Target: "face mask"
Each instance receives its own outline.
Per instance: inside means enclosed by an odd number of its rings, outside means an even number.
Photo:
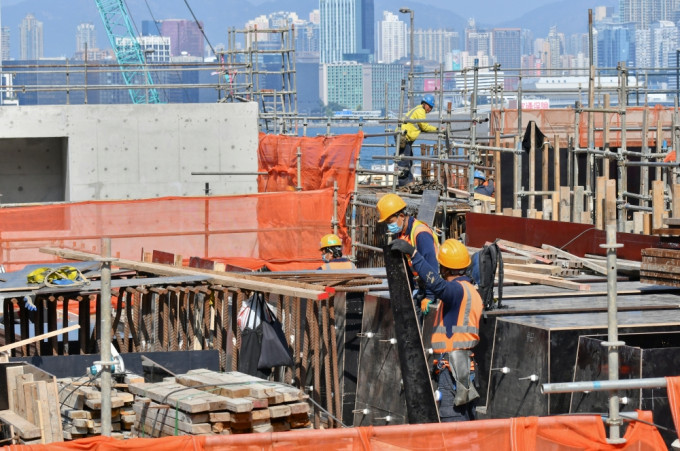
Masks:
[[[391,223],[390,222],[387,226],[389,232],[393,234],[396,234],[402,231],[402,226],[398,226],[398,220],[397,222]]]
[[[330,262],[330,258],[327,256],[329,255],[328,253],[324,253],[323,255],[322,253],[322,259],[324,263],[328,263]]]

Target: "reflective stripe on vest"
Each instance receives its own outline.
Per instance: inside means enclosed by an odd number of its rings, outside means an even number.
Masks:
[[[325,271],[326,270],[347,269],[355,269],[355,268],[354,264],[350,261],[339,261],[337,262],[331,262],[325,263],[323,267]]]
[[[438,253],[439,249],[439,243],[437,235],[433,232],[429,226],[423,222],[416,219],[414,219],[410,235],[399,237],[406,241],[413,246],[416,247],[416,239],[417,235],[423,232],[431,233],[434,243],[434,247],[435,257]],[[407,256],[407,261],[410,268],[414,276],[418,276],[417,272],[413,269],[411,260],[410,256]]]
[[[435,353],[448,352],[458,349],[472,349],[479,341],[479,330],[478,325],[470,325],[470,313],[472,309],[473,295],[471,291],[469,282],[459,282],[463,287],[465,292],[465,296],[461,304],[462,308],[464,303],[464,314],[462,319],[459,312],[458,319],[458,324],[451,328],[452,333],[451,337],[447,337],[447,329],[444,323],[443,316],[444,307],[442,303],[438,309],[435,327],[432,336],[432,348]],[[476,335],[478,338],[457,336],[457,334]],[[463,338],[473,338],[464,341]],[[479,300],[481,306],[481,297]]]

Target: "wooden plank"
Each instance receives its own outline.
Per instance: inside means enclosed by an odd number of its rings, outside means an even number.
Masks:
[[[665,249],[657,248],[648,248],[642,250],[641,254],[643,257],[647,256],[680,259],[680,250]]]
[[[604,204],[606,192],[606,181],[605,177],[596,177],[596,191],[595,212],[595,216],[596,222],[595,227],[599,230],[604,230],[605,221],[604,220]]]
[[[520,243],[513,242],[508,240],[501,239],[496,242],[505,246],[526,251],[535,254],[542,256],[548,259],[555,259],[555,254],[542,248],[540,248]]]
[[[17,413],[31,422],[35,423],[34,418],[34,413],[32,408],[33,404],[33,400],[31,392],[31,384],[35,383],[34,378],[32,374],[24,374],[17,377],[17,384],[18,398]]]
[[[46,406],[49,413],[52,432],[55,441],[63,441],[63,434],[60,410],[60,406],[58,402],[58,393],[56,379],[54,376],[52,381],[46,384],[46,389],[47,395]]]
[[[0,352],[4,352],[13,349],[42,340],[48,338],[58,335],[67,333],[71,331],[79,329],[81,325],[73,325],[68,327],[50,332],[9,344],[0,347]]]
[[[43,380],[30,384],[31,396],[32,397],[33,421],[40,427],[43,439],[45,443],[50,443],[56,441],[59,437],[54,437],[53,432],[54,432],[50,418],[50,413],[47,404],[47,384]],[[59,415],[56,419],[60,422],[61,417]]]
[[[664,188],[664,184],[662,180],[654,180],[652,183],[652,229],[658,229],[663,227],[663,212],[665,211]]]
[[[553,265],[537,264],[519,265],[521,264],[509,264],[504,262],[504,269],[531,273],[553,275],[557,275],[564,271],[562,267]]]
[[[553,140],[554,160],[553,158],[554,181],[554,191],[558,196],[561,185],[560,160],[560,143],[559,136],[555,135]],[[553,219],[557,221],[558,215],[558,208],[554,208],[553,215]],[[555,199],[556,195],[552,197]],[[558,204],[559,202],[559,195],[558,198]]]
[[[183,385],[171,382],[158,383],[132,384],[129,387],[131,393],[147,397],[157,402],[169,404],[189,413],[197,413],[211,411],[221,411],[226,410],[229,403],[228,399],[222,396],[200,390],[189,388]]]
[[[2,410],[0,413],[0,421],[13,427],[22,439],[33,439],[41,437],[41,433],[39,427],[18,415],[17,413],[11,410]]]
[[[560,197],[559,216],[559,220],[563,222],[570,222],[571,218],[571,193],[569,187],[565,186],[561,186],[559,190],[560,192],[559,199]]]
[[[652,230],[652,213],[643,213],[643,234],[648,235],[650,235]]]
[[[644,228],[643,225],[644,213],[639,211],[635,211],[634,213],[633,211],[633,233],[634,233],[638,234],[643,233]]]
[[[586,284],[582,284],[565,280],[560,278],[550,276],[532,275],[510,270],[506,270],[503,277],[507,276],[509,278],[526,282],[568,289],[578,291],[590,291],[590,285]]]
[[[16,412],[20,412],[22,410],[18,408],[17,377],[20,375],[24,374],[24,365],[19,365],[17,366],[9,366],[5,367],[7,387],[8,399],[8,409]]]
[[[543,257],[524,250],[512,248],[502,244],[498,244],[499,248],[503,251],[509,252],[524,256],[530,257],[538,261],[548,264],[552,264],[552,260]]]
[[[560,257],[579,262],[585,267],[600,274],[606,275],[607,273],[606,267],[589,261],[585,259],[576,256],[553,246],[548,245],[544,244],[542,247],[547,250],[554,252]]]
[[[120,268],[130,269],[162,275],[198,275],[211,274],[210,283],[249,290],[270,292],[274,294],[318,300],[327,298],[328,294],[323,286],[318,286],[318,290],[296,287],[296,282],[279,283],[275,280],[264,277],[244,276],[233,274],[214,274],[210,271],[165,265],[154,263],[147,263],[122,259],[116,259],[113,265]],[[65,259],[90,261],[101,257],[95,254],[63,249],[46,247],[40,249],[40,252],[58,256]]]
[[[680,226],[680,184],[673,184],[672,189],[673,197],[672,195],[671,217],[676,221],[674,225]]]
[[[617,198],[616,191],[616,180],[607,180],[605,184],[605,209],[604,213],[605,223],[604,225],[611,224],[616,224],[617,216],[617,211],[616,202]]]
[[[574,192],[572,206],[572,222],[582,223],[582,214],[584,210],[584,186],[574,186]]]
[[[671,227],[680,227],[680,218],[676,217],[673,217],[669,218],[664,218],[663,221],[664,225]],[[678,195],[680,198],[680,192],[679,190]],[[676,185],[676,186],[680,186],[680,185]]]
[[[560,195],[559,191],[553,191],[552,193],[551,200],[552,204],[551,207],[552,211],[551,220],[556,221],[560,220],[559,219],[559,213]]]

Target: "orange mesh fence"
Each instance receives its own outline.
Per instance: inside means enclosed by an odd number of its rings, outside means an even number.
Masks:
[[[236,196],[193,198],[165,198],[134,201],[94,202],[0,209],[0,262],[8,270],[20,269],[27,264],[57,261],[56,257],[38,252],[40,247],[50,246],[65,247],[100,254],[101,237],[110,237],[115,257],[140,260],[143,251],[160,250],[181,255],[187,258],[193,256],[215,259],[254,269],[265,265],[273,269],[316,269],[321,263],[318,247],[319,238],[330,231],[333,209],[333,190],[270,193]]]
[[[408,450],[481,449],[523,451],[538,451],[547,449],[555,451],[600,450],[656,451],[667,449],[656,427],[640,422],[635,422],[628,427],[625,434],[626,444],[608,445],[602,419],[598,416],[559,416],[554,417],[529,417],[456,423],[351,428],[324,430],[245,434],[227,436],[219,435],[200,437],[177,437],[154,440],[136,439],[121,441],[100,437],[54,445],[13,446],[17,451],[32,450],[136,450],[142,447],[149,451],[172,449],[182,450],[189,449],[213,451],[222,450],[292,450],[313,449],[336,450]],[[638,412],[640,420],[648,422],[652,421],[651,412]]]
[[[258,172],[264,172],[268,174],[258,176],[258,192],[295,191],[298,185],[298,148],[300,155],[300,187],[304,191],[333,188],[336,181],[338,189],[338,234],[345,245],[345,250],[349,252],[350,246],[345,219],[345,214],[355,183],[357,161],[363,140],[363,132],[327,137],[306,137],[260,134],[258,153]],[[315,243],[319,242],[320,236],[315,238]],[[324,233],[330,233],[330,229]]]
[[[267,176],[259,175],[258,180],[258,192],[266,192],[296,190],[297,185],[297,153],[299,147],[301,157],[300,180],[303,191],[332,188],[337,181],[340,196],[345,196],[353,191],[356,171],[356,164],[363,139],[363,132],[351,134],[328,137],[302,137],[279,135],[267,135],[260,132],[258,154],[258,172],[268,172]]]
[[[667,390],[669,405],[672,415],[674,426],[679,438],[680,438],[680,375],[675,377],[666,377],[667,385]]]
[[[579,118],[578,131],[574,130],[575,110],[568,108],[566,109],[532,110],[522,110],[522,133],[526,130],[527,125],[530,121],[534,120],[543,134],[552,142],[555,135],[559,137],[561,148],[567,147],[569,137],[574,137],[578,133],[578,142],[580,147],[584,148],[588,147],[588,113],[582,113]],[[657,140],[661,143],[665,140],[670,148],[672,137],[669,124],[672,124],[673,108],[656,105],[647,109],[647,122],[648,126],[647,145],[653,150],[656,146]],[[643,142],[643,134],[642,127],[645,107],[628,107],[625,114],[626,128],[626,147],[641,147]],[[518,128],[518,110],[505,110],[501,112],[496,110],[491,113],[491,134],[500,131],[505,134],[516,133]],[[610,148],[619,148],[622,144],[622,115],[610,113],[606,114],[606,122],[609,127],[608,142]],[[595,131],[594,137],[595,147],[600,148],[604,147],[604,134],[605,116],[601,113],[592,113]],[[657,127],[659,120],[666,129],[661,131],[657,137]]]

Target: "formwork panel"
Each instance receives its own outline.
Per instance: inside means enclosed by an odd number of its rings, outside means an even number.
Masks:
[[[569,382],[573,380],[579,336],[607,333],[607,312],[574,314],[519,316],[508,318],[498,318],[491,360],[492,368],[508,367],[510,371],[501,378],[492,371],[490,376],[487,411],[490,418],[503,418],[520,415],[524,416],[569,413],[570,394],[556,394],[544,395],[540,393],[540,383]],[[680,325],[680,311],[674,310],[636,311],[618,312],[619,333],[676,331]],[[534,374],[540,379],[533,383],[524,378]],[[519,408],[517,396],[518,389],[521,393]],[[519,387],[525,387],[523,392]]]

